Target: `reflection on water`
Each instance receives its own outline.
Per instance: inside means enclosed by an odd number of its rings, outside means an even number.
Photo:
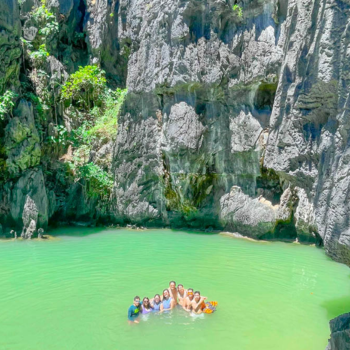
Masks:
[[[191,234],[166,230],[149,230],[142,232],[126,230],[79,229],[62,229],[51,232],[57,239],[49,241],[24,241],[0,242],[0,349],[13,350],[60,350],[64,349],[85,350],[163,350],[165,346],[170,350],[204,350],[211,349],[230,350],[234,348],[238,350],[317,350],[325,348],[329,334],[328,319],[350,310],[348,267],[331,261],[320,249],[300,245],[268,242],[254,242],[215,235]],[[210,315],[192,315],[179,308],[160,314],[141,315],[140,324],[129,325],[127,321],[127,311],[135,295],[152,297],[167,287],[170,279],[199,291],[209,299],[218,301],[217,311]]]

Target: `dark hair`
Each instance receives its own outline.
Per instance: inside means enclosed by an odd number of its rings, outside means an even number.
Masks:
[[[183,288],[183,285],[182,284],[178,284],[178,286],[176,287],[182,286]]]
[[[155,299],[157,296],[158,296],[160,300],[159,304],[157,304],[155,305],[159,305],[162,301],[161,300],[161,298],[159,294],[156,294],[153,299],[153,304],[155,304]],[[152,307],[152,304],[151,305]]]
[[[135,302],[137,298],[138,299],[140,300],[140,297],[139,296],[135,296],[134,299]]]
[[[145,299],[147,299],[149,304],[150,301],[148,297],[144,297],[143,300],[144,303]]]
[[[172,283],[174,283],[176,286],[176,282],[175,281],[171,281],[170,280],[169,285]]]
[[[200,291],[195,291],[194,294],[199,294],[200,296]]]
[[[163,298],[164,296],[164,292],[167,291],[168,291],[169,295],[170,294],[168,289],[164,289],[163,292]]]
[[[192,288],[188,288],[188,291],[192,291],[193,293],[193,289]]]

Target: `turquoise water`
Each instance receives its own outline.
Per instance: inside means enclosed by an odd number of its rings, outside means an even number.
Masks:
[[[108,350],[207,349],[268,350],[319,350],[325,348],[329,334],[328,322],[331,318],[350,310],[350,270],[345,266],[331,261],[322,250],[314,247],[274,242],[255,242],[218,235],[206,235],[167,230],[149,230],[145,231],[82,229],[59,229],[52,232],[56,238],[52,240],[0,241],[0,349],[23,350],[101,349]],[[151,315],[137,325],[128,325],[127,320],[127,310],[135,295],[150,297],[162,291],[172,279],[189,287],[199,290],[211,300],[219,301],[218,311],[211,315],[191,316],[180,309],[167,314]]]

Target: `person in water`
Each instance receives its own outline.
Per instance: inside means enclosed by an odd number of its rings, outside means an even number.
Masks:
[[[208,298],[201,296],[199,291],[194,292],[194,296],[193,300],[190,303],[190,307],[192,311],[196,314],[207,313],[212,313],[216,310],[217,302],[203,302]]]
[[[160,311],[160,310],[162,303],[159,293],[158,295],[157,293],[151,301],[151,304],[153,311],[158,312],[156,311]]]
[[[128,310],[128,319],[130,323],[139,323],[139,321],[137,319],[139,315],[140,311],[140,298],[139,296],[135,296],[134,300],[133,305],[130,306]]]
[[[176,288],[176,283],[175,281],[171,281],[169,284],[169,289],[168,287],[169,294],[173,301],[175,307],[178,303],[178,292]]]
[[[144,297],[143,300],[141,309],[141,313],[143,314],[147,314],[151,312],[152,311],[152,307],[150,303],[150,301],[148,297]]]
[[[183,305],[185,301],[186,296],[187,298],[187,290],[185,289],[184,288],[182,284],[178,284],[177,290],[178,298],[178,304],[182,306],[183,306]]]
[[[168,289],[164,289],[163,294],[163,298],[160,310],[162,312],[164,311],[173,309],[175,305],[173,300],[170,296],[169,290]]]
[[[183,301],[183,305],[182,305],[184,310],[190,312],[191,310],[191,302],[193,301],[194,297],[194,293],[192,288],[189,288],[187,291],[187,295],[185,299]]]

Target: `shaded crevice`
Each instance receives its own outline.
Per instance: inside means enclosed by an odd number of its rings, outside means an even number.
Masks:
[[[283,191],[283,189],[280,182],[280,178],[274,170],[262,167],[260,176],[256,178],[256,196],[262,196],[266,199],[270,201],[274,205],[279,204]]]

